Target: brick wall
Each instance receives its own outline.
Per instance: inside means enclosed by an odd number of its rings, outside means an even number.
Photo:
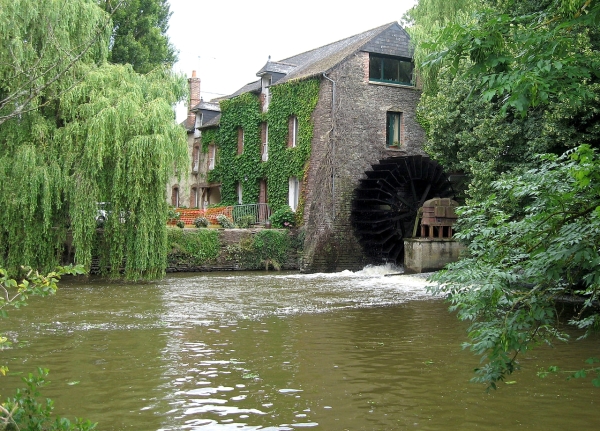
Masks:
[[[327,76],[335,81],[335,98],[332,116],[333,83],[322,77],[319,101],[313,113],[314,131],[311,157],[304,190],[305,206],[304,221],[306,237],[300,270],[308,272],[356,270],[371,262],[364,255],[352,228],[350,217],[354,190],[366,171],[381,160],[392,156],[425,154],[421,148],[424,141],[424,132],[416,120],[415,110],[420,96],[420,91],[410,87],[368,82],[368,54],[361,52],[341,63]],[[388,111],[402,112],[404,124],[404,144],[400,150],[386,149],[386,115]]]

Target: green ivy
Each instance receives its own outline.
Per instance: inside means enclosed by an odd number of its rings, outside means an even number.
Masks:
[[[218,140],[218,131],[219,129],[215,127],[210,127],[212,128],[202,130],[202,152],[206,154],[207,152],[208,154],[208,148],[210,144],[215,144]]]
[[[302,183],[308,168],[308,162],[310,157],[313,134],[313,125],[311,117],[318,100],[320,84],[318,79],[290,82],[271,87],[272,96],[267,117],[269,128],[269,160],[267,168],[269,202],[272,210],[276,211],[288,204],[288,181],[290,177],[297,177]],[[298,134],[296,148],[287,148],[289,118],[294,114],[298,119]],[[297,213],[297,220],[301,220],[301,213],[304,205],[301,199]]]
[[[209,175],[209,181],[221,183],[222,204],[229,205],[237,204],[237,183],[242,182],[244,203],[258,203],[260,179],[266,179],[269,204],[273,212],[288,204],[288,181],[290,177],[296,177],[302,181],[308,168],[313,133],[312,114],[318,100],[319,86],[319,79],[289,82],[271,87],[271,100],[266,115],[261,112],[259,98],[250,92],[221,102],[221,118],[219,130],[208,136],[203,131],[203,146],[216,141],[220,151],[218,164]],[[288,122],[291,115],[298,117],[298,134],[296,147],[288,149]],[[268,124],[269,157],[267,162],[261,162],[261,124],[265,120]],[[244,129],[244,151],[242,155],[237,154],[238,127]],[[302,201],[296,215],[301,221]]]
[[[207,229],[189,230],[175,229],[172,228],[167,230],[169,250],[167,252],[167,258],[169,263],[177,262],[192,265],[201,265],[217,258],[219,254],[221,245],[219,239],[217,230]]]
[[[244,268],[251,269],[267,269],[270,267],[279,270],[287,260],[290,250],[293,245],[288,231],[271,229],[264,229],[255,234],[254,236],[248,235],[242,238],[238,244],[230,245],[227,249],[232,258],[238,261]]]

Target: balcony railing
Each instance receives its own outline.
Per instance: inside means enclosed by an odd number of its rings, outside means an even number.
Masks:
[[[237,224],[240,219],[245,216],[250,215],[254,216],[254,224],[263,224],[270,218],[271,212],[268,204],[264,203],[255,204],[235,205],[232,212],[234,223]]]

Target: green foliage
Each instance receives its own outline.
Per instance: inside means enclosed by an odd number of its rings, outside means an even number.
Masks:
[[[203,148],[212,142],[216,142],[219,148],[219,162],[209,176],[209,181],[219,181],[222,185],[221,194],[223,205],[237,205],[237,182],[242,183],[244,203],[258,203],[260,180],[266,179],[269,204],[274,211],[288,203],[288,184],[290,176],[303,180],[310,154],[313,131],[311,116],[318,100],[319,82],[316,78],[307,81],[289,82],[271,87],[271,99],[267,115],[261,113],[259,99],[250,92],[221,102],[221,117],[219,131],[207,136],[203,130]],[[288,148],[288,120],[293,114],[298,118],[298,135],[296,148]],[[261,124],[264,120],[268,125],[268,162],[261,162]],[[237,154],[238,127],[244,129],[244,150],[241,156]],[[302,206],[301,201],[299,212],[301,218]]]
[[[598,52],[600,5],[597,1],[575,0],[551,1],[522,1],[510,0],[501,2],[483,1],[471,19],[451,22],[435,33],[435,39],[428,47],[430,53],[420,66],[424,68],[439,70],[444,67],[460,76],[469,75],[477,78],[477,92],[484,101],[498,100],[502,107],[502,112],[515,111],[524,116],[529,109],[546,105],[551,102],[559,100],[572,106],[576,109],[595,99],[597,95],[589,86],[590,82],[598,81],[599,76],[600,56]]]
[[[307,170],[310,156],[313,133],[312,114],[317,103],[320,85],[317,79],[303,81],[295,81],[273,86],[270,90],[272,95],[267,116],[269,127],[269,159],[266,172],[270,208],[275,211],[288,204],[289,177],[296,177],[302,183]],[[296,148],[287,148],[289,118],[294,115],[298,120],[298,134]],[[301,199],[297,212],[300,220],[302,219],[303,199]]]
[[[185,79],[161,68],[145,75],[136,74],[130,66],[109,65],[105,63],[106,49],[90,49],[75,62],[75,50],[90,43],[90,38],[108,45],[108,38],[98,36],[98,27],[107,16],[94,2],[79,0],[64,2],[41,0],[32,7],[31,2],[3,2],[0,17],[0,39],[5,47],[17,41],[33,41],[9,51],[0,66],[0,97],[16,95],[1,114],[9,115],[15,103],[22,103],[19,94],[35,94],[35,99],[29,102],[30,111],[6,120],[0,129],[0,203],[3,209],[0,215],[0,265],[16,275],[22,263],[46,271],[59,263],[68,231],[72,231],[75,261],[89,268],[91,263],[91,250],[95,231],[96,202],[110,202],[114,214],[125,214],[124,224],[118,217],[108,218],[104,228],[103,267],[110,267],[113,276],[119,276],[122,262],[126,258],[125,277],[133,278],[162,276],[165,268],[166,218],[165,186],[175,167],[182,174],[188,167],[185,131],[173,121],[172,105],[186,95]],[[45,63],[51,50],[63,58],[51,57],[58,68],[68,62],[72,69],[47,86],[37,89],[37,80],[19,72],[25,70],[38,71],[42,82],[46,76],[38,68]],[[47,28],[59,29],[49,37]]]
[[[209,226],[209,220],[205,217],[197,217],[193,222],[196,228],[205,228]]]
[[[468,255],[431,278],[439,283],[432,291],[446,295],[461,319],[473,322],[469,328],[470,348],[487,362],[477,370],[477,380],[493,387],[519,367],[518,354],[525,352],[541,341],[566,340],[567,336],[560,327],[555,306],[557,298],[574,295],[583,301],[568,324],[584,330],[586,335],[600,329],[600,313],[597,305],[600,297],[600,200],[600,159],[596,151],[585,145],[562,156],[546,155],[540,167],[521,173],[507,173],[491,185],[495,193],[462,209],[456,237],[468,245]]]
[[[185,227],[185,223],[183,221],[179,220],[178,222],[177,220],[176,226],[179,228],[183,229]]]
[[[257,217],[253,214],[249,214],[242,216],[237,219],[237,225],[239,228],[246,229],[250,227],[255,224],[256,218]]]
[[[290,228],[295,226],[296,215],[289,206],[284,206],[276,211],[271,215],[270,220],[272,223],[273,227],[280,228]]]
[[[254,235],[248,235],[242,238],[239,244],[228,247],[228,253],[239,262],[244,268],[253,269],[258,269],[263,268],[267,271],[271,266],[278,271],[286,261],[292,245],[287,231],[283,231],[270,229],[262,229]]]
[[[109,57],[110,62],[120,64],[131,64],[135,71],[139,73],[147,73],[158,67],[170,67],[177,61],[177,52],[171,44],[167,35],[168,23],[171,14],[168,0],[104,0],[97,3],[112,15],[113,24]]]
[[[264,165],[261,161],[260,152],[261,141],[260,130],[261,116],[259,100],[256,96],[250,93],[246,93],[231,99],[221,101],[221,119],[218,133],[219,161],[209,175],[209,181],[221,182],[221,205],[234,205],[238,203],[236,189],[237,183],[242,181],[244,200],[250,202],[258,202],[259,182],[264,176]],[[244,149],[242,154],[238,155],[238,130],[241,126],[244,133]]]
[[[185,263],[192,266],[205,264],[217,258],[221,247],[217,231],[209,229],[188,230],[176,229],[168,229],[168,241],[169,247],[168,256],[168,260],[171,264],[178,263]]]
[[[225,215],[221,214],[216,217],[217,221],[222,228],[230,229],[235,228],[235,225],[231,219]]]
[[[265,264],[265,269],[268,270],[270,264],[278,271],[285,261],[290,247],[289,235],[285,231],[281,231],[269,229],[265,229],[258,232],[254,238],[254,248],[260,261]]]
[[[41,0],[34,2],[27,0],[0,0],[0,44],[3,48],[0,52],[0,125],[10,118],[20,117],[30,111],[46,107],[51,110],[56,109],[56,101],[61,95],[85,76],[86,68],[80,67],[89,64],[100,64],[106,58],[110,33],[110,18],[92,1],[77,0],[65,2],[60,2],[53,0]],[[32,143],[48,132],[48,126],[42,121],[32,121],[27,116],[21,119],[32,129]]]
[[[54,407],[53,401],[49,399],[45,399],[45,404],[38,401],[41,395],[39,389],[43,387],[47,384],[46,378],[49,370],[38,368],[37,375],[30,373],[22,379],[26,386],[24,389],[18,389],[15,396],[8,399],[0,406],[0,430],[5,431],[19,430],[28,431],[86,431],[95,429],[97,424],[89,421],[77,418],[75,423],[71,423],[68,419],[59,417],[52,418]]]
[[[206,154],[208,150],[209,145],[217,143],[219,138],[219,129],[215,127],[211,128],[205,129],[202,130],[202,152]]]
[[[598,328],[597,298],[598,280],[599,206],[597,185],[598,157],[592,148],[600,148],[600,26],[600,2],[584,0],[544,0],[466,1],[422,0],[409,14],[415,23],[416,56],[417,68],[423,72],[425,94],[420,103],[418,117],[427,134],[426,151],[443,164],[446,170],[465,172],[470,181],[465,208],[460,213],[457,237],[468,245],[468,256],[434,278],[441,283],[434,291],[448,296],[460,318],[473,322],[469,332],[471,349],[482,357],[484,364],[477,371],[477,380],[485,382],[491,387],[518,368],[517,354],[527,351],[537,342],[566,338],[557,321],[556,299],[571,294],[584,302],[570,323],[589,332]]]
[[[167,215],[167,220],[179,220],[181,215],[180,212],[177,211],[176,208],[170,205],[168,206]]]

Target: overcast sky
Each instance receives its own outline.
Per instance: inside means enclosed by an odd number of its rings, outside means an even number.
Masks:
[[[339,40],[391,22],[400,21],[405,11],[415,4],[415,0],[379,0],[375,1],[331,0],[273,1],[262,2],[249,0],[170,0],[170,9],[173,13],[170,19],[169,37],[174,46],[179,50],[179,60],[174,69],[190,77],[193,69],[201,80],[201,93],[205,101],[232,93],[247,83],[257,80],[256,74],[266,62],[270,54],[272,60],[277,61]],[[178,120],[185,118],[185,108],[179,108]]]

